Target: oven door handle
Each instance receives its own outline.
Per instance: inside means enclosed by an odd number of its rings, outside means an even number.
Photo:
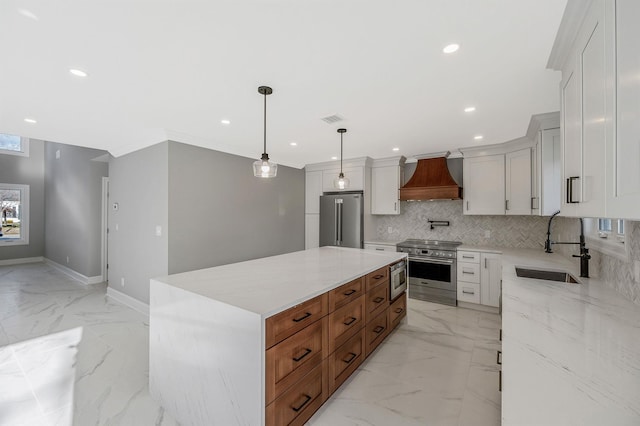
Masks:
[[[413,261],[423,263],[433,263],[444,264],[453,265],[453,264],[455,260],[451,259],[442,259],[428,258],[430,259],[422,258],[409,258],[409,262]]]

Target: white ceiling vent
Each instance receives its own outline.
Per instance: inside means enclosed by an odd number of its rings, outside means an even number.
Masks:
[[[328,124],[331,124],[345,120],[340,116],[336,114],[335,114],[322,118],[322,120]]]

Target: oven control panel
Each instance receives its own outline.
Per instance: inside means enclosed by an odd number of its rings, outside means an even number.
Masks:
[[[441,250],[427,249],[404,247],[399,247],[396,249],[400,252],[407,253],[407,254],[421,257],[426,257],[449,258],[456,258],[456,252],[448,250]]]

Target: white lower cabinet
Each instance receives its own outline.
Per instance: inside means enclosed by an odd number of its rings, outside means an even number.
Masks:
[[[489,252],[463,251],[459,250],[457,254],[457,297],[459,302],[463,302],[479,304],[495,307],[499,306],[501,270],[501,254]]]
[[[366,250],[383,251],[392,252],[396,252],[397,250],[396,244],[388,244],[370,243],[366,243],[365,241],[364,248]]]

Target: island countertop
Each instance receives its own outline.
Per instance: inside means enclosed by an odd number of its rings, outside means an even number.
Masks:
[[[558,254],[546,254],[541,250],[503,249],[502,368],[502,425],[567,425],[640,424],[640,307],[626,299],[597,278],[578,278],[582,284],[571,284],[517,277],[515,266],[526,266],[538,269],[566,270],[578,277],[577,260],[564,257]]]
[[[339,247],[321,247],[312,249],[188,272],[157,278],[153,280],[216,300],[260,315],[264,319],[389,264],[407,257],[405,253],[381,252]]]

